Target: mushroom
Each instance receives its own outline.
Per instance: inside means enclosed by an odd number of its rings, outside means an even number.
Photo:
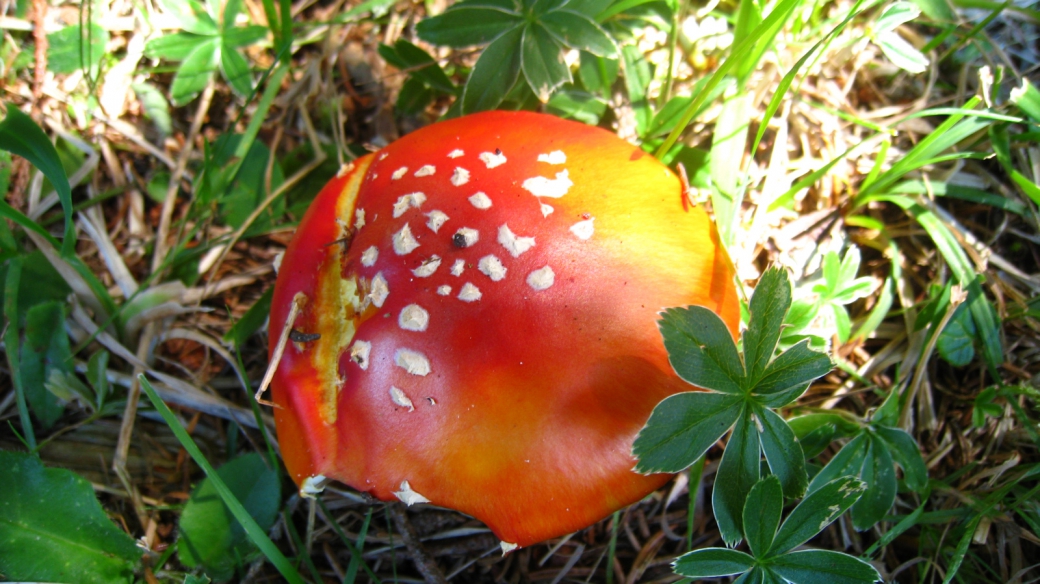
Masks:
[[[657,312],[675,305],[705,305],[720,315],[734,335],[740,317],[733,268],[705,211],[687,203],[679,178],[649,154],[601,129],[530,112],[487,112],[432,124],[356,161],[319,192],[286,251],[274,293],[271,320],[273,357],[279,330],[290,328],[311,340],[285,344],[271,385],[278,434],[287,469],[298,485],[311,485],[316,477],[335,479],[383,500],[426,502],[458,510],[484,521],[509,550],[585,528],[662,486],[671,477],[635,473],[631,444],[658,401],[691,388],[674,374],[656,327]]]

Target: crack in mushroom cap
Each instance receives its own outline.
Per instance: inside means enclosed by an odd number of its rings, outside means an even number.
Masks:
[[[359,158],[351,172],[331,182],[316,199],[289,246],[272,302],[271,330],[284,324],[293,294],[303,291],[308,297],[295,328],[322,333],[321,339],[284,353],[272,386],[279,436],[290,473],[296,481],[323,474],[388,501],[406,480],[421,484],[421,495],[484,520],[501,540],[523,546],[583,528],[662,485],[668,476],[633,474],[632,442],[655,405],[666,396],[691,389],[672,371],[655,322],[663,307],[703,305],[717,311],[734,333],[739,317],[732,268],[704,211],[684,207],[678,178],[649,155],[602,130],[542,115],[522,112],[486,112],[428,126],[387,146],[379,155]],[[367,224],[348,246],[328,246],[356,226],[334,224],[333,217],[354,218],[354,209],[367,209]],[[535,178],[571,183],[559,197],[535,196],[523,183]],[[429,315],[421,333],[400,325],[404,310],[414,304]],[[406,226],[420,247],[403,256],[396,253],[394,236]],[[391,216],[400,196],[424,192],[422,208]],[[487,275],[479,262],[493,255],[505,273],[497,282]],[[464,227],[484,236],[461,248],[454,237]],[[495,204],[479,210],[467,198],[484,191]],[[450,182],[457,164],[470,172],[462,189]],[[353,359],[361,341],[369,344],[366,370]],[[586,240],[570,229],[585,220],[594,227]],[[436,255],[444,265],[425,276],[424,262]],[[378,263],[364,267],[362,253],[375,246]],[[390,387],[398,388],[415,410],[396,404]],[[441,167],[434,175],[414,176],[425,165]],[[521,238],[531,238],[538,243],[519,251]],[[567,448],[545,449],[545,443],[566,444]],[[425,224],[443,215],[436,229]],[[395,181],[395,170],[410,168]]]

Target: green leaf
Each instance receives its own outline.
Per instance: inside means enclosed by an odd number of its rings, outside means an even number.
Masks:
[[[877,437],[886,442],[894,459],[902,467],[907,487],[914,491],[919,492],[926,488],[928,481],[928,473],[926,465],[915,440],[906,432],[900,429],[884,427],[876,427]]]
[[[108,351],[102,349],[94,353],[88,361],[87,374],[87,378],[97,398],[96,405],[97,409],[100,410],[111,392],[111,386],[107,376],[109,357]]]
[[[240,319],[236,321],[222,339],[236,347],[242,347],[249,338],[262,327],[269,314],[274,287],[270,285],[261,296],[246,312]]]
[[[516,83],[521,69],[521,53],[520,46],[523,35],[523,28],[516,27],[500,36],[485,49],[475,65],[465,86],[462,101],[463,114],[492,109],[498,106]]]
[[[780,527],[769,553],[772,557],[783,554],[806,542],[820,532],[859,499],[866,486],[860,479],[849,477],[843,477],[830,482],[805,497],[795,508]]]
[[[89,70],[99,65],[104,55],[109,38],[108,32],[101,26],[95,23],[90,23],[85,29],[78,24],[71,25],[48,35],[47,70],[57,74],[68,74],[80,70]]]
[[[920,15],[921,11],[918,7],[909,2],[902,1],[898,1],[884,8],[874,26],[874,32],[882,32],[893,31],[899,26],[915,19]]]
[[[846,444],[811,481],[808,488],[810,493],[839,478],[845,476],[857,477],[861,474],[863,464],[869,448],[869,437],[864,433],[860,433]]]
[[[270,165],[271,152],[261,141],[253,141],[242,159],[236,174],[237,178],[231,185],[219,194],[218,202],[222,218],[232,227],[239,228],[268,196],[267,170],[269,166],[271,171],[269,187],[271,191],[278,189],[284,181],[284,175],[280,165],[277,161]],[[226,166],[231,158],[231,153],[241,150],[243,137],[239,134],[223,134],[213,146],[218,153],[215,163],[222,167]],[[266,229],[275,223],[284,211],[284,199],[278,198],[270,204],[267,208],[252,224],[251,230],[256,231]]]
[[[724,548],[703,548],[688,553],[678,558],[674,564],[675,573],[691,578],[714,578],[738,574],[749,570],[754,564],[754,559],[746,553]]]
[[[153,85],[147,82],[141,82],[130,85],[141,103],[145,117],[151,120],[155,126],[163,136],[169,136],[172,132],[172,120],[169,111],[169,105],[161,91]]]
[[[826,550],[804,550],[786,554],[771,561],[769,567],[786,580],[800,584],[859,584],[881,582],[881,577],[874,567],[866,562],[847,554]]]
[[[777,477],[771,475],[763,478],[754,485],[748,495],[743,511],[743,523],[745,536],[752,554],[756,557],[764,557],[771,545],[780,521],[783,508],[783,496],[781,484]]]
[[[0,451],[0,465],[4,478],[0,483],[0,572],[6,580],[91,583],[131,582],[143,553],[130,537],[119,529],[108,517],[95,497],[90,483],[67,469],[46,469],[36,456],[18,452]]]
[[[381,45],[379,51],[385,59],[399,69],[409,71],[411,78],[415,78],[420,80],[429,87],[445,93],[453,93],[456,88],[454,84],[440,66],[426,51],[403,39],[399,39],[392,47]]]
[[[523,22],[522,17],[515,12],[501,8],[484,6],[473,6],[463,2],[456,5],[437,16],[420,21],[416,26],[416,32],[421,39],[436,45],[445,45],[455,48],[461,48],[489,43],[510,31]]]
[[[51,372],[73,373],[73,366],[68,337],[65,330],[65,315],[62,302],[46,302],[34,306],[28,310],[26,320],[25,341],[22,346],[20,369],[25,394],[34,413],[45,429],[51,427],[64,411],[64,407],[55,396],[46,390],[45,383]]]
[[[283,579],[290,584],[303,584],[303,579],[277,546],[275,546],[266,533],[225,483],[221,477],[213,468],[177,418],[160,398],[146,377],[142,374],[137,377],[143,391],[184,448],[196,463],[206,474],[220,498],[230,510],[235,519],[243,526],[251,541],[258,546],[267,558],[280,573]]]
[[[975,356],[974,341],[977,333],[974,321],[966,303],[956,308],[953,316],[940,333],[936,343],[936,348],[942,358],[952,365],[959,367],[967,366]]]
[[[563,57],[563,48],[548,30],[539,23],[530,23],[523,28],[521,55],[521,67],[528,84],[542,103],[546,102],[559,86],[571,81],[571,75]]]
[[[73,255],[75,241],[72,223],[72,213],[71,188],[55,147],[35,122],[15,107],[9,105],[6,117],[0,124],[0,148],[4,149],[24,158],[43,173],[55,189],[58,194],[65,217],[64,238],[61,249],[61,256]]]
[[[793,431],[784,419],[770,409],[755,405],[754,410],[757,420],[761,447],[772,473],[779,479],[783,486],[783,492],[786,497],[799,497],[805,492],[808,482],[805,466],[805,457]]]
[[[145,44],[144,55],[149,58],[159,58],[171,61],[182,61],[203,41],[208,37],[182,32],[176,32],[151,39]]]
[[[221,498],[212,482],[207,477],[194,490],[180,517],[180,535],[177,542],[179,559],[190,569],[201,565],[208,575],[218,580],[227,580],[233,576],[236,565],[240,565],[255,553],[255,547]],[[264,532],[273,525],[280,506],[280,488],[276,469],[270,468],[259,454],[251,453],[233,459],[215,471]]]
[[[735,95],[727,97],[723,104],[715,125],[710,151],[709,169],[712,181],[712,202],[720,237],[727,247],[733,246],[736,236],[738,217],[745,188],[746,176],[742,171],[742,161],[747,145],[747,137],[752,112],[751,103],[752,94],[738,91]],[[688,108],[683,119],[690,113]]]
[[[251,26],[229,28],[224,30],[222,34],[223,43],[224,47],[236,49],[255,44],[267,37],[269,30],[267,27],[256,25],[249,25]]]
[[[198,43],[195,48],[183,61],[176,73],[171,85],[171,102],[176,106],[185,105],[197,96],[208,84],[213,74],[217,70],[220,59],[220,42],[218,37],[210,37]]]
[[[564,44],[573,49],[579,49],[600,57],[611,57],[617,55],[618,49],[612,38],[597,24],[587,16],[564,9],[546,13],[540,21],[543,26]]]
[[[929,63],[928,58],[896,32],[882,32],[876,35],[877,44],[893,64],[907,72],[915,74],[924,72],[928,69]]]
[[[648,97],[648,89],[653,77],[651,67],[638,47],[631,45],[624,45],[621,51],[621,61],[624,73],[624,81],[630,103],[635,113],[637,133],[641,136],[645,135],[653,116]]]
[[[180,29],[192,33],[200,35],[216,35],[219,31],[217,24],[201,3],[196,0],[159,0],[159,4],[166,15],[176,20]]]
[[[419,77],[412,76],[405,81],[400,90],[395,105],[396,109],[401,113],[406,114],[417,114],[421,112],[429,105],[436,95],[434,91]]]
[[[708,450],[735,423],[741,412],[743,401],[740,396],[714,393],[690,392],[670,396],[656,406],[646,425],[640,432],[633,445],[633,453],[639,460],[635,468],[639,473],[678,472],[689,466]]]
[[[766,370],[766,366],[772,358],[779,338],[782,324],[791,302],[791,285],[787,275],[781,268],[773,267],[766,270],[761,277],[754,291],[749,305],[750,317],[748,327],[743,335],[744,361],[749,385],[756,386]]]
[[[608,99],[610,90],[618,78],[620,67],[617,59],[608,59],[595,56],[582,50],[579,57],[579,76],[584,87],[590,92],[604,95]]]
[[[812,381],[828,373],[834,366],[827,355],[810,348],[808,340],[804,340],[781,354],[771,363],[770,363],[754,388],[754,394],[766,397],[760,402],[770,407],[779,407],[793,401],[803,393]]]
[[[884,517],[894,504],[897,490],[897,481],[892,457],[885,443],[879,439],[871,437],[869,450],[862,468],[861,479],[866,483],[867,487],[862,496],[851,508],[851,516],[854,528],[859,531],[863,531],[874,525]]]
[[[731,394],[742,394],[741,383],[744,377],[743,367],[728,328],[719,316],[705,307],[692,306],[685,308],[673,308],[665,310],[659,319],[659,326],[670,361],[677,374],[687,382],[703,388]]]
[[[566,87],[553,94],[547,105],[547,112],[565,118],[578,120],[589,125],[596,125],[606,112],[607,102],[595,95]]]
[[[246,97],[250,96],[253,90],[253,84],[252,73],[249,65],[245,58],[235,50],[225,45],[220,52],[221,58],[221,69],[224,77],[233,91],[241,97]]]
[[[712,509],[723,540],[729,547],[735,547],[743,537],[742,515],[747,497],[751,489],[759,481],[761,468],[761,455],[759,441],[754,423],[751,419],[751,412],[742,408],[742,412],[733,429],[719,465],[712,494]]]

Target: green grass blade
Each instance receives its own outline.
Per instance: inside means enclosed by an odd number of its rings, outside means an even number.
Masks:
[[[224,483],[190,436],[171,411],[160,398],[144,374],[138,377],[141,385],[153,405],[173,432],[182,446],[205,473],[212,483],[225,504],[253,542],[290,584],[304,584],[304,580],[281,551],[275,545]]]
[[[19,333],[18,298],[22,267],[22,257],[15,257],[9,261],[8,266],[4,292],[4,312],[7,324],[4,336],[5,351],[15,392],[19,417],[21,423],[23,438],[31,451],[35,451],[37,444],[31,419],[29,415],[20,369],[19,355],[21,354]]]

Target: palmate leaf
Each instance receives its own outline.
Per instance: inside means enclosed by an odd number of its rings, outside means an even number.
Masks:
[[[521,44],[521,68],[530,87],[541,102],[545,103],[556,89],[562,85],[571,81],[570,69],[563,60],[563,47],[546,28],[535,21],[524,26]]]
[[[641,473],[680,472],[699,458],[733,426],[742,411],[743,401],[740,396],[715,393],[689,392],[671,396],[658,404],[644,428],[640,432],[633,445],[633,453],[639,460],[634,470]]]
[[[722,537],[727,546],[735,547],[743,538],[743,510],[750,491],[760,478],[761,464],[761,452],[755,424],[751,417],[751,412],[744,408],[733,429],[719,465],[712,494],[712,509]]]
[[[185,58],[176,73],[171,85],[171,102],[176,106],[184,105],[190,101],[204,89],[218,67],[220,60],[220,37],[204,37]]]
[[[860,479],[849,477],[843,477],[828,483],[806,496],[793,510],[781,526],[768,553],[773,556],[785,553],[804,543],[816,535],[857,501],[867,487]]]
[[[0,451],[0,465],[5,477],[0,482],[0,572],[5,580],[92,583],[130,582],[143,554],[131,537],[120,530],[106,515],[96,498],[89,482],[69,470],[45,468],[37,456],[18,452]]]
[[[518,48],[523,36],[523,28],[515,27],[501,35],[484,50],[474,67],[466,84],[462,100],[463,114],[492,109],[498,106],[516,83],[521,69],[521,57]]]
[[[926,488],[928,481],[927,468],[916,442],[906,431],[900,429],[881,426],[876,428],[877,437],[886,443],[895,461],[902,467],[906,484],[909,488],[915,491],[920,491]]]
[[[875,437],[869,437],[869,448],[867,452],[860,477],[867,486],[861,498],[852,506],[850,515],[855,529],[861,531],[865,530],[882,520],[894,503],[897,493],[897,481],[892,457],[886,445]]]
[[[876,569],[866,562],[847,554],[826,550],[804,550],[789,553],[772,560],[769,565],[770,569],[787,581],[799,584],[860,584],[880,582],[881,578]]]
[[[771,471],[779,480],[783,487],[783,494],[788,497],[799,497],[805,492],[808,482],[805,466],[805,456],[793,431],[783,418],[770,409],[759,406],[753,406],[758,426],[760,445]]]
[[[706,389],[733,394],[742,393],[743,366],[729,331],[720,317],[707,308],[696,306],[685,308],[671,308],[662,313],[659,326],[670,361],[677,374],[687,382]]]
[[[676,573],[691,578],[715,578],[732,575],[739,574],[748,570],[754,565],[754,559],[746,553],[724,548],[704,548],[687,553],[676,560],[674,567]]]
[[[773,356],[780,334],[782,322],[791,304],[791,286],[787,275],[780,269],[775,267],[766,270],[760,279],[749,304],[750,318],[748,327],[743,336],[744,360],[749,385],[756,385]]]
[[[523,18],[509,2],[498,5],[480,2],[460,2],[441,14],[421,21],[416,26],[417,35],[423,40],[435,44],[459,48],[487,44],[523,23]]]
[[[579,49],[600,57],[611,57],[617,55],[618,49],[612,38],[594,21],[585,15],[568,10],[562,9],[546,13],[541,20],[542,25],[564,44],[573,49]]]
[[[783,506],[783,495],[780,481],[774,476],[767,476],[754,485],[748,495],[743,511],[743,522],[745,535],[752,554],[757,557],[764,557],[771,546],[780,522]]]
[[[834,367],[826,354],[810,349],[808,340],[804,340],[781,354],[769,364],[755,387],[755,393],[764,397],[762,404],[775,408],[783,406],[797,399],[807,388],[812,381],[826,374]]]

